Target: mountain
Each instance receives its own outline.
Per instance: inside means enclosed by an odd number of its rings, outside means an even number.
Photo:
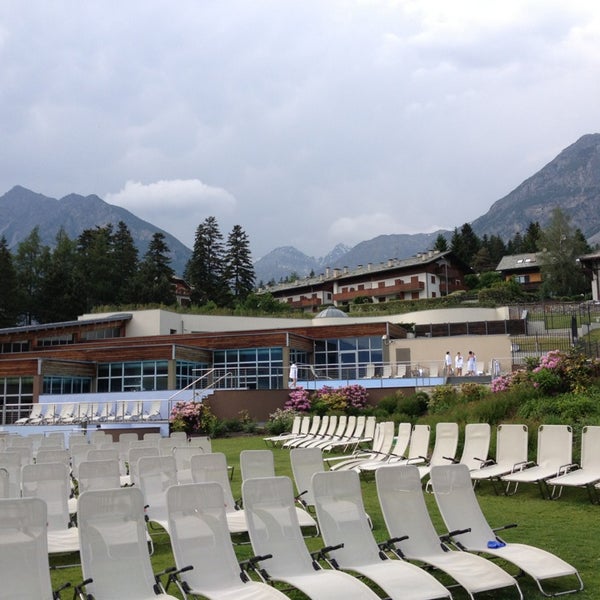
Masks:
[[[529,223],[538,221],[542,228],[548,224],[553,208],[559,207],[570,216],[572,226],[581,229],[585,237],[593,244],[600,239],[600,134],[589,134],[583,136],[576,142],[562,151],[557,157],[507,195],[494,203],[487,213],[472,222],[473,230],[479,235],[485,233],[498,235],[506,240],[512,238],[517,231],[523,232]]]
[[[471,224],[474,231],[478,236],[496,234],[507,242],[519,231],[524,233],[529,223],[538,221],[542,228],[547,226],[554,208],[559,207],[571,218],[571,225],[580,229],[591,244],[600,243],[600,134],[587,134],[565,149],[554,159],[508,194],[494,203],[487,213],[476,219]],[[324,266],[337,267],[363,265],[385,261],[391,258],[407,258],[419,252],[431,249],[436,239],[441,234],[449,241],[453,232],[442,230],[429,234],[401,234],[383,235],[361,242],[346,252],[327,259],[314,259],[291,247],[285,249],[286,260],[280,260],[280,247],[254,263],[258,281],[268,282],[272,277],[277,281],[293,272],[301,276],[309,274],[311,270],[322,273]]]
[[[119,221],[126,223],[142,258],[154,233],[161,232],[165,235],[165,241],[171,252],[172,268],[181,275],[192,252],[173,236],[148,222],[141,219],[125,209],[107,203],[96,195],[84,196],[72,194],[60,199],[51,198],[16,185],[0,198],[0,234],[6,238],[9,248],[14,250],[18,244],[30,234],[34,227],[38,225],[41,242],[50,247],[54,246],[56,234],[62,227],[70,238],[75,239],[86,229],[112,224],[115,228]]]

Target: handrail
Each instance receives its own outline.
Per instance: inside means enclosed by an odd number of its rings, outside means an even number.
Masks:
[[[197,384],[198,382],[207,377],[217,370],[213,368],[203,375],[199,377],[184,387],[177,391],[166,399],[169,405],[173,398],[174,398],[182,392]]]

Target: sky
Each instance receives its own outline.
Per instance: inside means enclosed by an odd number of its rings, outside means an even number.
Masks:
[[[50,197],[96,194],[171,233],[191,249],[198,224],[214,215],[225,238],[236,223],[248,234],[254,260],[277,247],[291,245],[311,256],[323,256],[340,242],[350,246],[382,234],[430,232],[458,227],[475,219],[584,134],[600,132],[600,3],[593,0],[144,0],[3,0],[0,4],[0,196],[17,184]]]

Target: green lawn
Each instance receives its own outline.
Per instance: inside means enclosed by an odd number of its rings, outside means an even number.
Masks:
[[[503,537],[508,541],[530,543],[555,553],[577,567],[587,588],[576,597],[583,599],[600,599],[600,538],[599,534],[600,507],[591,505],[584,490],[565,490],[561,499],[556,501],[542,500],[536,486],[524,486],[512,497],[496,496],[489,484],[483,484],[478,491],[478,498],[492,528],[509,523],[517,523],[519,527],[505,531]],[[239,454],[241,450],[266,448],[261,437],[237,437],[213,440],[213,451],[225,452],[229,464],[235,467],[232,485],[234,497],[239,497],[241,484],[239,466]],[[367,512],[373,520],[375,537],[379,541],[385,540],[387,535],[379,507],[374,481],[363,482],[363,496]],[[172,565],[172,557],[167,534],[157,530],[154,536],[155,552],[151,559],[157,571]],[[76,567],[52,570],[52,579],[55,586],[67,580],[77,583],[81,581],[81,570]],[[274,449],[276,474],[291,476],[288,450]],[[519,581],[525,598],[543,598],[534,583],[526,577],[521,577]],[[433,499],[429,494],[426,499],[434,522],[440,533],[445,532]],[[479,599],[492,598],[500,600],[517,598],[514,591],[478,595]],[[240,559],[246,558],[252,554],[249,545],[240,545],[236,547]],[[314,551],[322,546],[319,538],[306,538],[309,548]],[[452,591],[455,600],[467,600],[467,594],[459,588]],[[73,594],[66,590],[62,598],[71,598]],[[66,564],[74,561],[71,555],[63,560]],[[305,597],[298,593],[290,596],[299,599]],[[179,598],[174,589],[168,591]]]

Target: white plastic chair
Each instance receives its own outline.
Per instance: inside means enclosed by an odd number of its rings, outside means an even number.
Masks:
[[[456,461],[466,465],[470,470],[479,469],[487,462],[491,435],[491,426],[487,423],[470,423],[465,426],[465,435],[463,449],[460,459]]]
[[[37,497],[45,501],[48,509],[47,519],[48,525],[48,552],[52,554],[77,552],[79,548],[78,529],[71,525],[70,513],[68,503],[71,488],[71,484],[68,467],[60,463],[25,465],[22,469],[22,497]]]
[[[111,460],[102,460],[84,461],[79,464],[79,475],[78,482],[80,495],[86,491],[102,489],[114,489],[120,487],[120,476],[118,460],[113,459]]]
[[[489,460],[479,469],[474,469],[469,472],[475,485],[479,482],[486,480],[495,483],[501,476],[511,472],[516,464],[527,462],[528,442],[528,429],[526,425],[518,424],[501,424],[497,426],[496,437],[496,455],[495,460]]]
[[[410,443],[413,427],[409,422],[399,423],[395,442],[390,453],[382,459],[360,463],[355,470],[367,472],[375,470],[384,464],[397,461],[406,460],[409,455],[407,452]],[[429,441],[429,435],[428,433],[425,448],[425,452],[427,452]],[[415,443],[419,439],[418,435],[415,435]],[[429,426],[418,426],[427,428]]]
[[[244,450],[240,452],[240,468],[242,476],[242,481],[253,478],[275,477],[274,457],[273,452],[268,448],[263,450]],[[297,506],[296,508],[298,520],[302,528],[314,528],[316,535],[319,529],[317,522],[306,510]]]
[[[130,600],[176,600],[173,596],[167,595],[163,590],[152,570],[149,554],[144,516],[144,503],[141,490],[134,487],[116,489],[88,491],[82,494],[79,499],[79,510],[82,568],[84,579],[91,579],[90,583],[86,584],[86,592],[93,595],[94,600],[112,600],[116,598],[126,598]]]
[[[452,532],[452,538],[457,547],[466,551],[491,555],[513,564],[532,577],[543,594],[548,595],[542,585],[542,581],[564,577],[574,577],[577,581],[577,586],[568,590],[562,590],[561,593],[575,592],[583,589],[583,583],[577,570],[572,566],[552,553],[530,545],[506,542],[496,534],[497,529],[491,529],[482,512],[474,492],[468,468],[463,464],[432,467],[431,480],[437,504],[448,531]]]
[[[549,498],[550,494],[545,480],[567,473],[572,466],[572,428],[567,425],[541,425],[538,429],[537,459],[535,463],[528,463],[517,465],[512,473],[505,475],[500,479],[507,483],[506,494],[516,493],[519,483],[537,483],[543,498]],[[512,483],[513,485],[512,492],[509,490]]]
[[[430,518],[424,498],[420,476],[417,467],[413,465],[390,465],[377,470],[375,477],[379,501],[390,539],[398,540],[391,544],[391,549],[400,557],[429,565],[446,573],[462,586],[472,600],[477,593],[514,586],[522,599],[521,591],[515,579],[494,563],[478,555],[452,550],[444,540],[438,536]]]
[[[457,423],[445,423],[441,422],[436,424],[436,434],[434,446],[431,456],[425,459],[426,464],[418,466],[420,477],[423,478],[429,474],[432,466],[444,464],[454,460],[458,444],[459,430]]]
[[[280,443],[298,435],[299,435],[302,421],[302,417],[298,415],[293,418],[292,425],[290,431],[277,435],[264,437],[263,439],[267,445],[275,446]],[[308,416],[304,418],[309,419]]]
[[[355,572],[373,581],[393,600],[429,600],[437,598],[451,598],[450,592],[430,574],[416,566],[400,560],[389,560],[374,539],[366,514],[362,498],[359,475],[353,471],[316,472],[312,479],[312,484],[316,510],[324,543],[331,549],[326,555],[326,559],[343,570]]]
[[[231,486],[228,474],[226,458],[223,453],[216,452],[208,454],[199,454],[191,456],[190,461],[190,467],[193,481],[196,483],[216,482],[222,487],[224,499],[224,508],[226,515],[228,527],[231,534],[240,534],[248,532],[245,511],[239,509],[233,497]]]
[[[261,582],[251,581],[243,569],[239,565],[232,545],[224,507],[225,501],[222,487],[216,482],[171,486],[166,492],[166,497],[169,527],[173,552],[177,568],[184,571],[169,578],[174,581],[185,599],[189,594],[202,596],[212,600],[285,600],[287,597],[276,589]],[[192,570],[186,570],[187,566],[192,566]]]
[[[22,498],[18,499],[0,499],[0,597],[4,600],[28,599],[43,600],[55,600],[60,597],[59,590],[53,591],[51,585],[46,532],[47,510],[45,503],[37,498]],[[61,589],[67,588],[71,584],[65,584]]]
[[[255,554],[260,556],[271,554],[268,564],[264,563],[259,573],[270,580],[283,582],[296,588],[314,600],[378,600],[378,596],[359,580],[341,571],[322,569],[306,548],[297,518],[291,480],[286,477],[249,479],[243,482],[242,491],[252,547]]]
[[[550,479],[546,482],[548,486],[553,486],[551,497],[556,498],[560,497],[563,487],[582,487],[587,489],[590,499],[593,504],[600,504],[600,497],[596,485],[600,480],[600,426],[586,426],[582,428],[581,447],[581,462],[579,468],[576,467],[563,475]]]
[[[166,503],[166,489],[177,484],[177,475],[175,459],[173,456],[155,456],[153,457],[142,457],[138,460],[137,467],[138,484],[143,493],[146,510],[146,515],[149,521],[156,523],[169,533]]]

